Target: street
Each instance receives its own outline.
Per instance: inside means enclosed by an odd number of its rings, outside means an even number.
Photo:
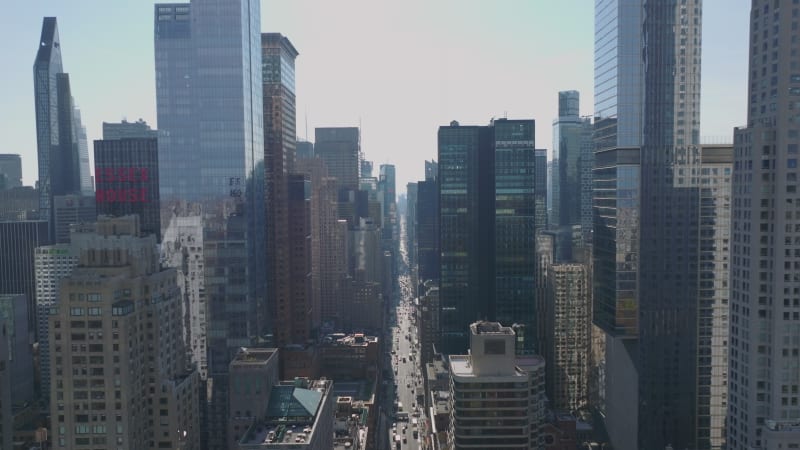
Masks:
[[[413,323],[413,291],[408,269],[408,257],[405,242],[405,219],[400,221],[400,263],[398,269],[398,279],[400,291],[397,299],[398,303],[395,312],[390,320],[391,333],[387,333],[392,348],[384,358],[386,370],[391,372],[393,378],[386,385],[384,410],[387,414],[386,419],[390,449],[409,449],[416,450],[421,448],[420,440],[423,434],[424,416],[422,408],[417,401],[417,394],[421,394],[422,384],[418,363],[417,338],[416,327]]]

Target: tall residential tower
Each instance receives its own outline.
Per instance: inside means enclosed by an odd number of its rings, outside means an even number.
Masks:
[[[790,0],[753,0],[750,16],[748,124],[734,131],[733,236],[729,377],[728,448],[734,450],[790,448],[800,442],[800,309],[800,196],[798,192],[800,125],[797,114],[800,98],[800,32],[798,28],[798,3]]]

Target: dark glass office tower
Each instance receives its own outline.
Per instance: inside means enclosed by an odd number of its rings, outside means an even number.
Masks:
[[[548,176],[547,149],[535,149],[535,155],[536,169],[535,178],[536,184],[535,188],[536,214],[536,225],[537,229],[546,229],[548,226],[548,213],[547,209],[548,189]]]
[[[492,137],[491,128],[476,126],[461,126],[454,120],[449,126],[440,127],[438,137],[438,152],[440,195],[440,243],[441,247],[440,272],[440,327],[439,350],[444,354],[463,354],[468,347],[470,322],[489,317],[493,290],[492,265],[489,257],[492,244],[494,219],[493,206],[493,156],[491,150]]]
[[[438,286],[440,270],[440,256],[439,199],[438,166],[435,170],[427,168],[437,165],[434,161],[430,164],[426,160],[426,179],[417,183],[416,235],[417,247],[417,275],[420,286],[429,280],[434,280]]]
[[[36,285],[34,265],[34,252],[36,247],[50,244],[47,221],[28,220],[24,221],[0,221],[0,275],[0,294],[25,294],[28,307],[27,315],[28,319],[28,330],[38,330],[36,323],[37,314],[36,303]]]
[[[176,268],[184,302],[182,314],[190,321],[190,336],[187,347],[203,378],[209,380],[204,441],[212,448],[224,447],[226,440],[228,365],[238,348],[251,345],[256,338],[269,332],[265,294],[265,206],[260,5],[258,0],[195,0],[190,3],[156,4],[154,8],[155,57],[162,240],[162,263]]]
[[[383,208],[382,235],[384,240],[390,241],[395,237],[397,225],[396,185],[396,170],[394,165],[388,164],[381,164],[380,169],[379,189],[383,192]]]
[[[60,43],[56,17],[44,17],[40,42],[33,69],[37,136],[37,147],[40,201],[40,218],[49,222],[51,239],[55,237],[53,201],[53,196],[85,193],[89,190],[85,183],[88,178],[88,154],[83,162],[82,155],[83,151],[80,140],[83,129],[75,109],[70,87],[69,75],[63,72]]]
[[[442,353],[453,354],[466,351],[468,344],[468,329],[470,321],[488,319],[523,325],[525,332],[517,336],[525,351],[535,351],[535,247],[536,215],[534,121],[500,119],[487,126],[461,126],[456,122],[439,130],[440,234],[441,255],[440,292],[440,345]]]
[[[605,418],[614,448],[709,448],[706,437],[697,435],[697,396],[704,388],[698,385],[697,368],[698,336],[698,230],[700,150],[699,145],[701,0],[595,0],[595,48],[594,277],[594,323],[606,332]]]
[[[540,211],[544,209],[544,196],[536,191],[536,173],[535,128],[533,120],[510,120],[500,119],[493,122],[494,178],[494,315],[492,319],[502,323],[524,325],[524,332],[517,326],[517,347],[532,353],[535,349],[535,293],[536,253],[535,242],[537,198],[542,202],[537,207]]]

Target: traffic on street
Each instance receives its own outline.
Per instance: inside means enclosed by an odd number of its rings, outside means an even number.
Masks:
[[[384,374],[389,375],[385,384],[384,418],[387,428],[389,446],[383,447],[395,450],[408,449],[417,450],[422,448],[421,442],[424,431],[424,411],[420,401],[424,399],[423,385],[420,373],[419,356],[416,325],[414,321],[414,292],[408,270],[408,259],[405,243],[405,221],[401,219],[400,236],[400,253],[401,259],[398,269],[398,279],[399,291],[396,296],[397,308],[390,312],[389,325],[385,338],[387,342],[384,360]]]

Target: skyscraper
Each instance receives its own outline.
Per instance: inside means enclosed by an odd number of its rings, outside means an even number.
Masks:
[[[440,264],[440,339],[437,348],[444,354],[465,354],[469,342],[468,325],[476,320],[490,317],[490,304],[493,298],[490,255],[490,244],[494,219],[493,206],[489,204],[494,195],[493,190],[479,187],[492,186],[493,158],[491,151],[491,127],[463,126],[454,121],[448,126],[440,127],[438,136],[440,236],[441,255]]]
[[[797,192],[800,123],[797,119],[797,97],[800,93],[800,77],[797,73],[799,32],[797,26],[798,5],[790,0],[769,1],[753,0],[750,14],[750,45],[747,125],[734,131],[731,298],[728,424],[728,448],[735,450],[788,448],[800,442],[800,365],[800,328],[797,324],[800,319],[800,203]]]
[[[554,209],[557,213],[558,222],[550,225],[566,236],[564,249],[559,248],[560,259],[572,259],[571,228],[575,226],[583,227],[585,218],[591,217],[591,176],[592,162],[591,119],[579,117],[579,91],[560,91],[559,96],[559,117],[553,121],[553,142],[554,160],[558,160],[558,173],[554,180],[557,184],[554,188]],[[581,228],[581,236],[590,234]],[[592,226],[590,221],[585,225]]]
[[[468,325],[475,320],[488,319],[523,325],[516,337],[529,352],[535,349],[535,272],[536,266],[535,243],[536,215],[534,124],[533,120],[514,120],[498,119],[487,127],[461,126],[456,122],[439,129],[441,270],[440,287],[440,302],[441,350],[448,354],[463,353],[468,345]]]
[[[11,397],[11,403],[20,408],[25,404],[34,401],[34,370],[32,337],[34,332],[29,326],[27,297],[23,294],[0,294],[0,323],[4,323],[9,340],[10,360],[10,384],[12,388]]]
[[[416,183],[417,187],[415,215],[416,219],[416,224],[407,224],[407,228],[415,226],[414,236],[415,244],[415,266],[414,270],[417,284],[414,288],[418,295],[424,295],[426,291],[422,286],[430,280],[438,288],[440,269],[440,230],[439,191],[438,174],[439,170],[437,161],[425,161],[425,179]],[[437,323],[438,321],[438,306],[437,308]]]
[[[330,175],[337,178],[340,190],[359,190],[359,163],[360,146],[359,129],[354,127],[343,127],[341,128],[316,128],[314,150],[316,156],[321,158],[327,166]]]
[[[34,88],[36,119],[40,202],[40,217],[49,222],[51,239],[55,237],[53,202],[53,197],[59,195],[87,193],[90,187],[86,185],[90,178],[88,174],[88,149],[84,158],[84,150],[80,141],[83,131],[79,116],[76,112],[70,87],[69,75],[63,72],[60,43],[56,17],[44,17],[40,42],[34,64]]]
[[[379,189],[383,194],[382,202],[383,206],[382,234],[385,241],[391,241],[397,231],[396,179],[396,173],[395,166],[391,164],[380,164],[380,170]]]
[[[50,356],[52,348],[49,338],[49,321],[50,309],[58,306],[60,284],[61,280],[70,275],[77,264],[78,260],[77,254],[73,250],[79,247],[78,241],[70,244],[61,244],[36,247],[34,256],[35,260],[35,273],[36,289],[37,331],[39,350],[39,367],[41,383],[40,387],[42,398],[50,400],[50,385],[51,375]]]
[[[50,410],[54,421],[53,443],[69,448],[96,445],[127,449],[181,448],[199,449],[198,371],[189,368],[181,337],[181,304],[175,269],[161,269],[155,235],[141,236],[136,215],[119,218],[101,219],[99,223],[81,225],[79,232],[78,266],[61,283],[58,296],[61,307],[50,309],[49,319],[50,364],[52,369]]]
[[[9,189],[22,186],[22,170],[21,159],[18,154],[0,154],[0,190]]]
[[[30,330],[36,329],[37,310],[36,305],[36,284],[34,270],[34,248],[51,243],[48,237],[48,223],[44,221],[11,221],[9,222],[0,222],[0,272],[0,294],[25,294],[28,302],[28,326]]]
[[[277,345],[282,346],[295,342],[292,330],[292,302],[294,291],[299,293],[304,287],[292,285],[292,266],[289,262],[295,244],[303,246],[304,242],[294,243],[289,240],[290,229],[289,178],[294,166],[296,141],[295,77],[294,66],[298,53],[287,37],[277,33],[263,33],[261,39],[263,90],[264,144],[264,157],[266,192],[266,223],[267,287],[267,301],[271,315],[275,317],[275,335]]]
[[[4,448],[12,448],[13,438],[13,421],[11,394],[11,370],[9,346],[9,334],[8,327],[3,319],[0,319],[0,445]]]
[[[707,388],[698,384],[698,365],[699,213],[698,172],[702,167],[699,139],[701,1],[657,2],[638,0],[596,0],[595,4],[594,213],[593,254],[594,323],[606,332],[605,418],[614,448],[709,448],[708,437],[697,434],[698,394]]]
[[[144,122],[136,122],[144,128],[139,135],[132,130],[126,130],[125,125],[136,126],[128,123],[116,124],[104,123],[104,140],[94,140],[94,150],[97,214],[116,216],[135,214],[140,216],[143,232],[156,235],[157,241],[161,242],[159,187],[158,144],[155,130],[150,130]]]
[[[547,301],[544,302],[546,310],[541,312],[545,317],[547,344],[542,350],[546,361],[546,385],[551,407],[556,410],[565,411],[574,411],[588,406],[588,387],[590,343],[591,309],[587,269],[583,263],[550,264],[547,271]]]
[[[163,262],[178,269],[178,281],[183,293],[183,315],[190,323],[189,348],[203,375],[209,376],[208,423],[203,429],[211,448],[224,447],[226,442],[228,364],[240,346],[250,346],[254,338],[270,332],[265,301],[265,229],[262,58],[260,24],[260,4],[258,0],[195,0],[190,3],[155,4],[154,11],[155,59],[158,127],[159,169]]]

